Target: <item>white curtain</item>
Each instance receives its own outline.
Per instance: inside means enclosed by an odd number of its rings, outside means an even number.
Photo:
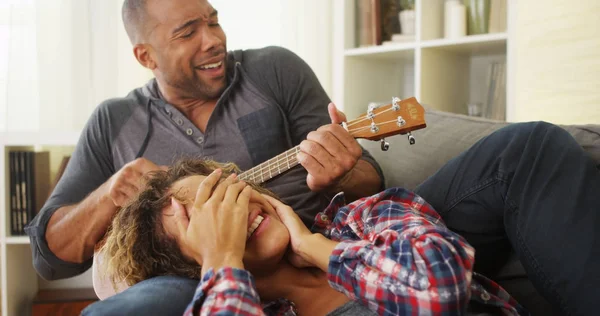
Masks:
[[[142,85],[151,77],[151,73],[138,65],[133,56],[120,19],[120,7],[123,0],[0,0],[0,131],[80,131],[95,107],[105,99],[124,95],[133,88]]]
[[[330,93],[332,85],[331,81],[332,67],[331,59],[332,55],[332,0],[208,0],[219,12],[219,20],[226,33],[228,40],[228,50],[239,49],[256,48],[273,45],[286,47],[297,54],[307,62],[316,74],[326,91]]]
[[[126,95],[131,89],[141,86],[152,77],[151,73],[138,64],[134,57],[122,24],[120,12],[123,0],[0,0],[0,131],[77,131],[82,128],[93,109],[105,99]],[[228,49],[256,48],[271,45],[283,46],[297,53],[310,65],[327,91],[331,91],[331,1],[315,0],[209,0],[220,13],[220,21],[228,37]]]

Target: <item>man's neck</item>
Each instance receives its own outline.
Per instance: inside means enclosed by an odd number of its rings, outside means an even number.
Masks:
[[[256,277],[257,289],[262,300],[265,301],[272,301],[283,297],[294,303],[300,315],[324,315],[349,301],[345,295],[336,291],[328,285],[326,273],[317,269],[299,269],[292,266],[285,260],[277,271],[265,278]]]
[[[175,107],[187,117],[191,121],[204,133],[206,129],[210,116],[216,106],[218,99],[206,99],[186,97],[176,91],[171,90],[167,85],[164,85],[157,81],[158,87],[158,92],[163,100]]]

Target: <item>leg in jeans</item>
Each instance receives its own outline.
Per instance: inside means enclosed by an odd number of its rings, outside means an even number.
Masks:
[[[600,281],[600,218],[600,172],[593,161],[567,132],[560,128],[547,123],[511,124],[481,140],[467,151],[452,160],[415,190],[438,211],[450,228],[465,237],[476,249],[476,270],[485,274],[494,272],[494,263],[503,263],[503,258],[511,247],[515,249],[532,282],[541,294],[565,314],[589,315],[595,313],[600,306],[596,288]]]
[[[98,302],[94,303],[83,310],[81,315],[85,316],[142,315],[150,315],[181,316],[192,299],[199,282],[200,281],[186,278],[170,276],[159,276],[143,281],[135,285],[120,293]]]

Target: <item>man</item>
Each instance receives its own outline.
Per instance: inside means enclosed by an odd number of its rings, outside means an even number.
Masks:
[[[115,211],[139,190],[143,175],[185,156],[205,156],[221,162],[232,161],[245,170],[300,143],[298,159],[304,168],[296,168],[268,183],[269,187],[297,210],[303,221],[310,225],[315,214],[327,205],[327,194],[342,190],[354,197],[370,195],[382,189],[381,171],[376,163],[339,124],[344,117],[331,106],[326,108],[329,100],[310,68],[291,52],[279,48],[227,53],[225,35],[219,24],[217,11],[205,0],[125,0],[123,7],[123,20],[133,46],[133,51],[140,64],[154,72],[155,79],[121,99],[108,100],[97,108],[83,131],[65,174],[42,210],[26,231],[30,235],[34,264],[39,274],[46,279],[60,279],[80,274],[90,267],[95,245],[103,237]],[[181,314],[192,297],[197,282],[179,278],[162,278],[131,289],[124,296],[116,295],[93,311],[103,315],[118,314],[150,314],[170,315]]]

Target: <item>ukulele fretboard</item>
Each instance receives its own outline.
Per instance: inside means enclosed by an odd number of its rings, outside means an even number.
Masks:
[[[299,164],[297,157],[298,152],[300,151],[299,146],[296,146],[250,169],[242,173],[238,176],[240,180],[250,181],[257,184],[261,184],[277,176]]]

